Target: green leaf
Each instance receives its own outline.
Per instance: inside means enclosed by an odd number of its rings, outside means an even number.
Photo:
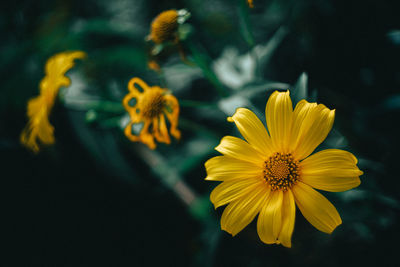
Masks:
[[[308,99],[308,76],[304,71],[299,77],[296,83],[291,91],[291,97],[294,103],[298,103],[300,100],[304,99]]]

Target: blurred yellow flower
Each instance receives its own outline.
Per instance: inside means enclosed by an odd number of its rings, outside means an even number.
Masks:
[[[168,10],[161,13],[152,21],[151,26],[151,31],[149,37],[149,39],[158,44],[168,41],[176,42],[178,39],[177,31],[179,26],[178,21],[178,11],[173,9],[172,10]]]
[[[49,145],[55,143],[54,134],[54,128],[49,121],[49,116],[56,99],[60,87],[65,86],[69,86],[71,82],[69,78],[65,76],[65,73],[75,65],[74,60],[83,58],[87,55],[81,51],[74,51],[70,52],[65,52],[57,54],[48,59],[45,68],[45,76],[40,83],[40,95],[29,100],[27,106],[27,115],[29,118],[29,122],[21,134],[20,139],[21,143],[36,153],[40,150],[38,143],[38,139],[43,144]]]
[[[148,63],[148,68],[154,71],[159,72],[160,72],[161,68],[157,61],[153,59],[151,60],[149,60]]]
[[[180,139],[180,132],[177,128],[179,115],[179,104],[177,99],[165,89],[155,86],[150,87],[143,81],[139,78],[135,77],[130,80],[128,84],[129,93],[123,98],[123,105],[130,115],[131,120],[124,130],[125,134],[130,141],[142,142],[152,149],[156,149],[154,138],[159,142],[170,144],[170,139],[165,118],[166,116],[170,124],[170,134],[177,139]],[[144,122],[144,123],[139,135],[132,134],[132,125]]]
[[[253,1],[254,0],[248,0],[248,4],[250,8],[254,8]]]
[[[216,148],[224,156],[216,156],[205,163],[207,174],[206,180],[223,182],[212,191],[210,198],[215,208],[228,204],[221,217],[221,228],[234,236],[252,221],[258,214],[257,231],[260,238],[264,243],[271,244],[276,243],[291,248],[291,238],[294,227],[296,203],[306,219],[317,229],[326,233],[331,233],[342,221],[335,207],[322,195],[312,188],[335,192],[345,191],[358,186],[360,182],[359,176],[363,174],[357,166],[357,158],[349,152],[337,149],[327,149],[309,156],[326,137],[332,128],[335,113],[322,104],[310,103],[304,100],[300,101],[293,111],[292,102],[288,92],[281,92],[275,91],[270,97],[267,103],[265,113],[268,132],[262,123],[252,111],[240,107],[233,116],[228,118],[228,121],[234,122],[245,140],[230,136],[224,137]]]

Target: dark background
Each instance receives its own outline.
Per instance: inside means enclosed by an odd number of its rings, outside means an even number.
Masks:
[[[88,1],[10,1],[1,3],[0,74],[1,79],[0,112],[0,160],[1,232],[2,254],[0,266],[144,266],[160,264],[167,266],[385,266],[397,266],[399,230],[399,177],[398,166],[400,99],[400,25],[398,1],[337,1],[331,0],[293,1],[254,1],[255,8],[249,12],[256,43],[265,43],[282,24],[290,31],[275,52],[262,77],[294,85],[301,72],[308,72],[309,88],[318,91],[318,101],[336,110],[335,127],[346,137],[347,148],[360,159],[359,167],[364,171],[361,186],[352,194],[324,194],[337,206],[344,223],[331,235],[319,233],[298,212],[292,248],[265,245],[258,239],[254,222],[235,237],[220,231],[218,241],[211,240],[215,234],[204,221],[198,220],[173,192],[164,185],[155,172],[135,151],[136,145],[127,141],[119,129],[90,128],[92,145],[83,137],[86,132],[77,130],[84,122],[84,113],[71,111],[58,104],[52,112],[51,121],[55,128],[56,144],[35,155],[19,144],[19,136],[27,121],[25,113],[27,100],[36,95],[46,59],[59,51],[79,49],[89,53],[89,60],[76,66],[86,75],[89,85],[99,96],[120,102],[127,82],[133,76],[141,77],[152,84],[157,84],[157,75],[146,68],[148,46],[144,41],[152,19],[163,10],[186,8],[193,13],[190,22],[195,29],[195,40],[202,44],[214,61],[226,46],[236,46],[242,54],[249,49],[237,30],[238,21],[236,1],[123,1]],[[184,179],[198,194],[207,197],[214,185],[204,182],[204,161],[217,152],[203,158],[184,175]],[[178,97],[212,102],[217,98],[211,84],[203,78],[197,78]],[[218,140],[232,129],[223,123],[224,117],[218,122],[196,117],[198,110],[182,107],[181,117],[192,119],[213,130]],[[170,146],[161,145],[159,153],[165,156],[182,147],[183,140]],[[210,224],[217,227],[222,209],[210,212]],[[197,137],[191,129],[182,126],[182,134],[188,139]],[[115,95],[107,89],[114,82],[121,91]],[[117,151],[124,163],[110,160]]]

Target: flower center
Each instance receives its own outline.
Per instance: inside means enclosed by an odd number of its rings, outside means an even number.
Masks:
[[[279,189],[280,190],[286,191],[290,188],[299,180],[299,162],[294,160],[292,154],[287,154],[276,153],[264,162],[264,177],[266,181],[270,184],[272,192]]]
[[[156,17],[152,23],[151,28],[151,36],[152,40],[156,43],[161,43],[167,41],[173,41],[175,38],[175,34],[178,28],[178,12],[175,10],[169,10],[163,12]]]
[[[150,119],[154,118],[161,114],[165,106],[165,100],[161,91],[157,90],[151,90],[153,91],[146,92],[146,94],[143,100],[141,107],[142,116]]]

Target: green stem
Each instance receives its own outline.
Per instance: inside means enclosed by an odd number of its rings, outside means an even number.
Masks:
[[[180,99],[179,102],[180,106],[185,107],[217,107],[217,104],[215,103],[204,102],[200,101],[188,100],[184,100]]]
[[[118,117],[114,117],[106,119],[99,121],[99,123],[100,127],[105,128],[121,128],[121,118],[119,115]]]
[[[179,119],[179,123],[180,127],[185,128],[189,130],[191,130],[197,133],[201,134],[210,138],[218,140],[219,138],[216,134],[202,125],[187,119],[180,117]]]
[[[93,110],[102,112],[113,113],[124,113],[125,109],[120,102],[107,101],[99,100],[84,101],[74,100],[69,99],[67,102],[64,102],[65,106],[68,108],[80,110]]]
[[[198,67],[202,70],[204,75],[213,85],[216,89],[218,93],[221,97],[225,97],[229,95],[229,93],[225,87],[224,87],[215,74],[211,69],[208,62],[212,61],[203,48],[198,45],[196,45],[190,41],[186,41],[186,43],[190,51],[194,61]]]
[[[238,0],[238,5],[239,5],[238,9],[239,15],[239,21],[240,31],[243,37],[246,42],[250,47],[250,48],[254,47],[255,43],[254,38],[252,31],[252,28],[249,17],[249,11],[248,13],[249,8],[245,0]]]

